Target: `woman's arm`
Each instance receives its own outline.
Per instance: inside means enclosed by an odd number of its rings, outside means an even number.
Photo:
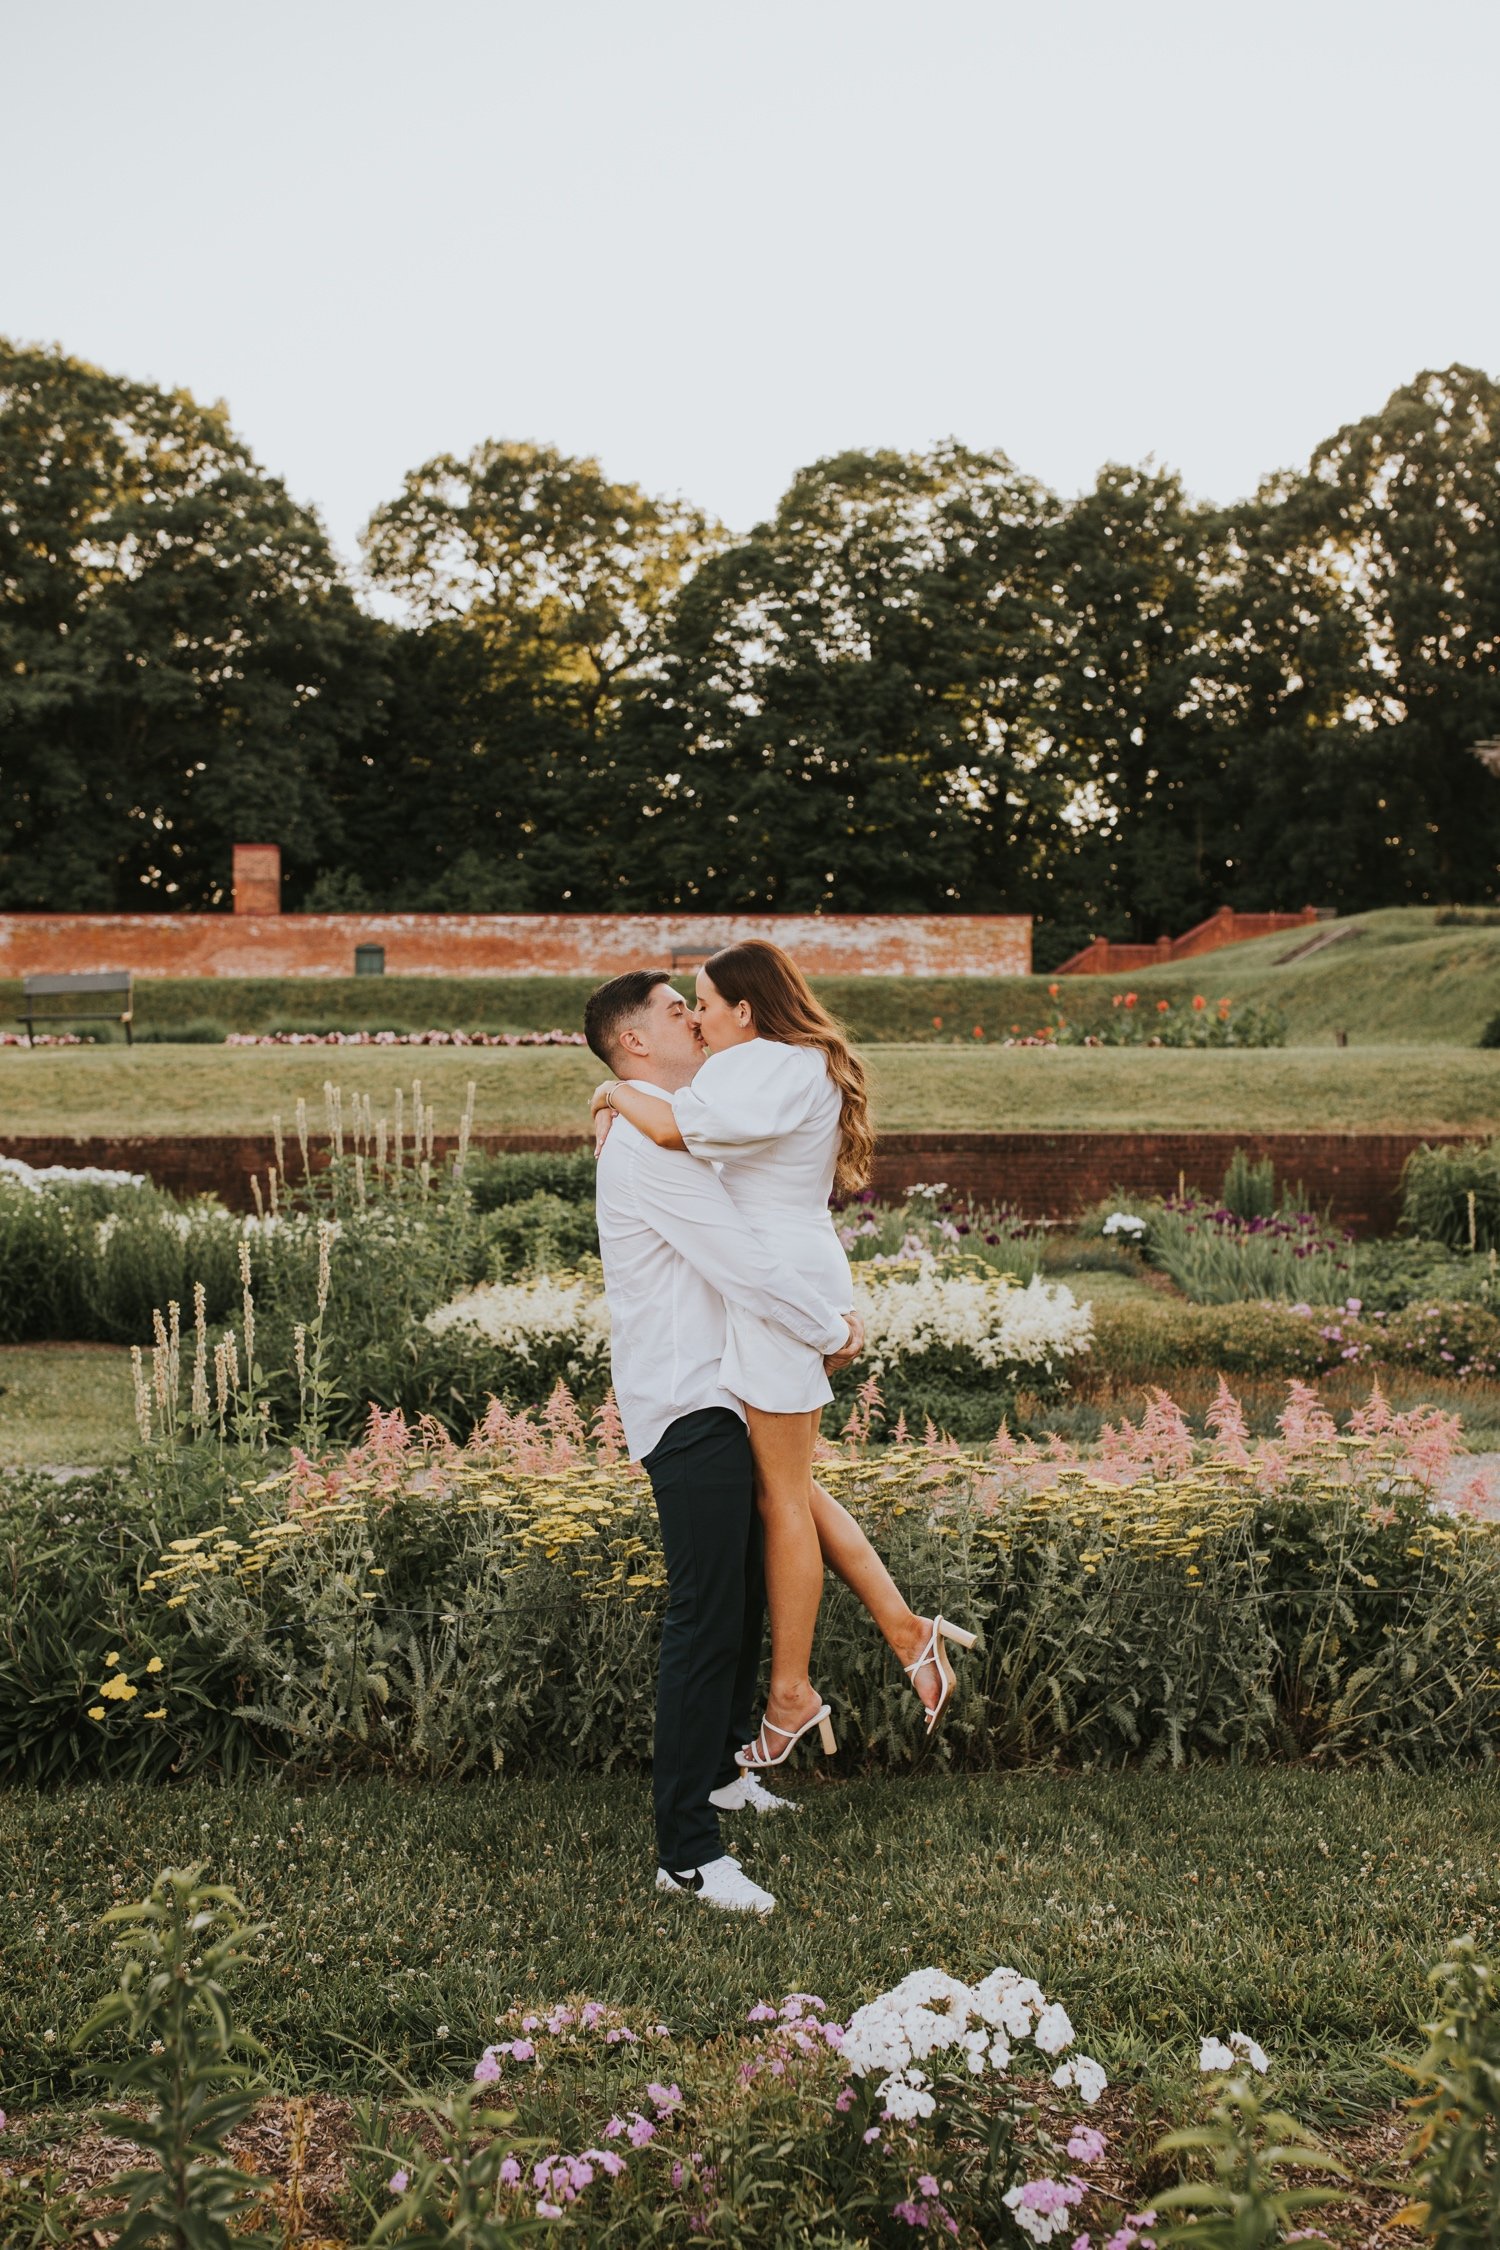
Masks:
[[[679,1130],[670,1101],[616,1081],[602,1082],[595,1092],[591,1104],[591,1112],[596,1114],[604,1107],[625,1118],[659,1147],[681,1151],[687,1147]]]

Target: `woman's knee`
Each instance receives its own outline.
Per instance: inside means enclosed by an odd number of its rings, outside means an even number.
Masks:
[[[756,1507],[762,1519],[789,1520],[812,1517],[813,1497],[811,1485],[792,1478],[757,1477],[754,1490]]]

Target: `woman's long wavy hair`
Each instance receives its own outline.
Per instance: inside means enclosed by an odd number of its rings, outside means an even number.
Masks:
[[[796,1046],[816,1046],[823,1051],[829,1073],[841,1094],[841,1144],[835,1172],[835,1190],[843,1196],[855,1195],[870,1182],[875,1138],[869,1117],[866,1075],[842,1028],[816,998],[801,970],[786,952],[770,941],[755,939],[727,946],[712,954],[702,966],[717,991],[731,1006],[748,1002],[757,1034],[771,1041]]]

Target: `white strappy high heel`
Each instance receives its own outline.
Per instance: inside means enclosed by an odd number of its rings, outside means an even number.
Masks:
[[[789,1732],[765,1718],[754,1742],[743,1747],[736,1755],[741,1771],[756,1772],[778,1766],[786,1760],[799,1741],[816,1726],[824,1754],[833,1755],[836,1750],[830,1707],[822,1702],[816,1711],[797,1729]],[[769,1732],[784,1738],[783,1746],[777,1754],[771,1756],[766,1738]]]
[[[926,1732],[930,1735],[935,1729],[956,1687],[956,1676],[947,1658],[944,1642],[949,1641],[964,1649],[973,1649],[978,1635],[959,1627],[939,1616],[934,1619],[925,1649],[914,1662],[903,1668],[916,1687],[916,1675],[928,1664],[936,1666],[943,1686],[937,1703],[926,1712]]]

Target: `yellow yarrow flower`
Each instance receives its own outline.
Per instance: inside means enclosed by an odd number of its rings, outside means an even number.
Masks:
[[[147,1662],[145,1669],[148,1674],[155,1674],[161,1672],[163,1668],[163,1660],[158,1656],[153,1656]]]
[[[106,1699],[120,1701],[127,1701],[135,1698],[141,1691],[122,1674],[116,1673],[100,1687],[99,1693]]]
[[[167,1715],[166,1706],[146,1712],[142,1715],[149,1720],[164,1720]]]
[[[118,1652],[110,1649],[105,1655],[103,1660],[105,1667],[112,1667],[118,1664],[119,1660]]]
[[[102,1721],[106,1715],[103,1704],[96,1704],[88,1709],[87,1714],[91,1720]]]

